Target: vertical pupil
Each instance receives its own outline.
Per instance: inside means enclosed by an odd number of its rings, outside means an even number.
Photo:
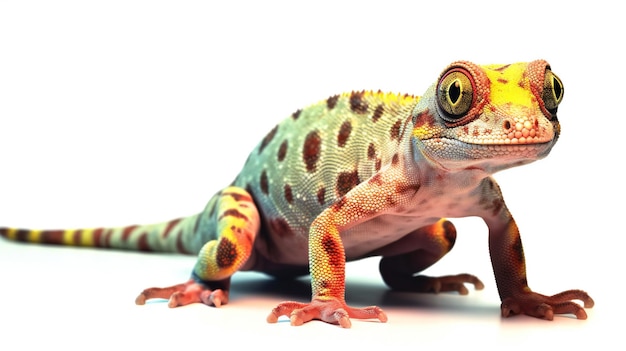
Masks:
[[[562,95],[562,88],[559,81],[554,77],[553,78],[553,84],[555,96],[557,100],[560,100]]]
[[[453,104],[457,103],[459,99],[461,94],[460,87],[460,83],[457,79],[450,85],[449,90],[449,94],[450,100]]]

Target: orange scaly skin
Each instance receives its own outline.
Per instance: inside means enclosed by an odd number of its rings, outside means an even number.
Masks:
[[[563,96],[563,85],[544,60],[526,63],[481,66],[462,61],[452,63],[422,97],[362,91],[335,95],[294,113],[269,132],[250,155],[239,175],[230,186],[217,193],[200,214],[155,225],[75,230],[44,231],[0,228],[0,235],[13,240],[28,242],[198,254],[198,259],[188,282],[169,287],[145,289],[136,299],[137,305],[155,297],[169,299],[170,308],[195,302],[216,306],[227,303],[231,275],[240,270],[257,270],[283,279],[311,273],[312,302],[282,302],[268,315],[267,322],[276,322],[280,316],[288,316],[294,326],[316,319],[350,328],[351,318],[388,320],[380,307],[352,308],[344,301],[346,261],[381,255],[380,272],[385,282],[393,289],[416,292],[452,291],[467,295],[466,283],[482,290],[483,282],[468,273],[435,278],[417,275],[453,249],[457,229],[443,217],[477,216],[483,218],[489,229],[489,245],[494,273],[502,303],[502,315],[524,314],[551,320],[555,314],[572,314],[581,319],[587,318],[584,308],[571,300],[581,300],[587,309],[595,302],[582,290],[571,290],[548,297],[534,292],[528,287],[523,250],[518,228],[505,204],[500,189],[491,175],[497,171],[541,159],[549,153],[561,132],[556,113]]]

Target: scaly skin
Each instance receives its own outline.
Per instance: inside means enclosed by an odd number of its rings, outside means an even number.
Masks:
[[[491,175],[500,170],[545,158],[557,140],[561,129],[555,113],[563,95],[563,85],[544,60],[527,63],[481,66],[461,61],[450,64],[422,97],[363,91],[336,95],[296,112],[272,129],[250,155],[239,175],[230,186],[217,193],[200,214],[159,224],[108,229],[44,231],[1,228],[0,235],[19,241],[198,254],[198,259],[189,281],[172,287],[144,289],[135,302],[141,304],[152,298],[167,298],[171,307],[197,302],[218,306],[227,303],[231,275],[240,270],[258,270],[283,279],[311,273],[312,295],[311,303],[285,302],[275,307],[266,320],[275,323],[280,316],[288,316],[294,326],[315,319],[350,327],[350,318],[388,320],[380,307],[352,308],[345,303],[345,262],[371,256],[381,256],[380,271],[386,283],[394,289],[418,292],[454,291],[467,295],[466,282],[482,290],[482,281],[469,274],[434,277],[415,275],[443,257],[454,245],[457,229],[443,217],[477,216],[483,218],[489,229],[489,244],[495,277],[502,303],[502,315],[525,314],[551,320],[555,314],[573,314],[580,319],[586,318],[585,309],[571,300],[581,300],[585,308],[593,307],[593,300],[582,290],[570,290],[550,297],[536,293],[528,287],[522,245],[517,225],[505,204],[500,189]]]

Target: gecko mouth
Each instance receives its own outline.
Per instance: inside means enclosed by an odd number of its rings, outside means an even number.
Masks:
[[[542,142],[519,144],[476,144],[468,143],[454,139],[444,138],[434,138],[432,139],[422,140],[426,152],[432,157],[440,161],[448,160],[453,161],[486,160],[518,161],[533,160],[545,157],[549,152],[557,139],[554,139],[546,142]]]

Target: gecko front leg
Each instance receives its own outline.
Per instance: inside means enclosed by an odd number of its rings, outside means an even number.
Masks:
[[[489,246],[492,264],[500,297],[502,302],[501,309],[502,316],[506,317],[518,314],[523,314],[552,321],[555,314],[573,314],[578,319],[586,319],[587,315],[584,309],[594,307],[594,300],[585,292],[577,289],[569,290],[550,296],[537,293],[531,290],[528,285],[524,253],[519,230],[511,214],[504,204],[499,188],[492,179],[486,179],[483,183],[482,192],[485,199],[490,201],[480,201],[484,204],[499,204],[495,207],[491,205],[484,208],[488,210],[481,215],[489,228]],[[583,307],[571,300],[579,300],[583,302]]]
[[[268,322],[275,323],[281,315],[289,316],[292,325],[297,326],[315,319],[338,325],[344,328],[349,328],[351,324],[350,318],[363,319],[377,319],[382,322],[387,322],[387,317],[380,307],[373,306],[361,308],[356,308],[348,306],[345,301],[345,258],[344,249],[333,213],[336,209],[332,208],[322,213],[311,227],[309,247],[309,254],[313,297],[311,303],[301,303],[290,301],[279,304],[267,318]]]
[[[321,213],[312,223],[309,234],[309,264],[312,286],[312,299],[310,303],[285,302],[278,305],[267,318],[268,322],[276,322],[279,317],[284,315],[290,317],[292,325],[300,325],[315,318],[347,328],[351,326],[350,318],[363,319],[377,319],[382,322],[387,322],[387,317],[380,307],[374,306],[355,308],[348,306],[345,301],[345,252],[340,233],[355,225],[369,221],[393,209],[399,203],[405,203],[419,186],[409,184],[397,158],[389,166],[366,181],[359,184]],[[398,190],[408,188],[408,192]]]

